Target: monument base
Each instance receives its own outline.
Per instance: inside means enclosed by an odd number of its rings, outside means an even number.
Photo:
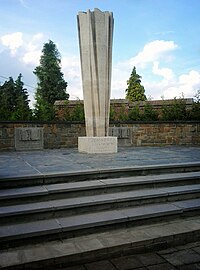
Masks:
[[[78,137],[78,150],[79,152],[92,153],[90,154],[97,153],[116,153],[117,151],[117,137]]]

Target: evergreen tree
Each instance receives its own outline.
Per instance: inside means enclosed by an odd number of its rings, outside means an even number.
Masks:
[[[11,118],[15,103],[15,96],[14,85],[14,81],[12,77],[10,77],[8,81],[5,81],[3,85],[0,88],[0,119],[3,120],[11,120]]]
[[[126,91],[126,99],[127,99],[131,101],[143,101],[147,99],[145,94],[145,90],[143,86],[141,84],[141,76],[136,73],[136,67],[134,67],[132,71],[131,75],[128,81],[127,80],[127,84],[128,88],[124,91]]]
[[[31,100],[28,100],[28,92],[26,88],[24,88],[24,84],[22,81],[22,74],[20,73],[16,81],[15,82],[15,97],[16,103],[14,111],[12,115],[12,119],[15,120],[30,120],[30,119],[32,115],[31,109],[29,107],[29,101]]]
[[[27,89],[23,88],[24,84],[22,81],[22,76],[20,73],[16,81],[15,82],[11,76],[8,81],[4,81],[6,82],[1,86],[0,87],[0,119],[3,120],[29,120],[31,117],[31,111],[29,107],[29,105],[28,94]]]
[[[46,120],[52,120],[55,115],[53,103],[57,100],[66,100],[69,98],[69,94],[66,93],[67,82],[64,80],[60,65],[61,63],[61,58],[60,54],[57,49],[55,44],[51,40],[43,45],[42,55],[40,59],[40,65],[35,68],[34,73],[38,77],[38,82],[36,94],[36,98],[35,115],[37,119]]]

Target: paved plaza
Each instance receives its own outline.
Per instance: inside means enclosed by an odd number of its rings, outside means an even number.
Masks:
[[[110,154],[91,154],[79,153],[77,148],[35,151],[0,152],[0,178],[6,177],[27,176],[46,174],[53,174],[96,170],[109,169],[114,169],[134,167],[150,165],[183,163],[194,162],[200,162],[200,147],[190,147],[173,146],[169,147],[119,147],[118,153]]]
[[[186,245],[159,251],[153,253],[151,252],[143,254],[133,255],[115,258],[108,260],[104,260],[96,262],[89,263],[84,265],[74,267],[60,268],[60,270],[176,270],[174,269],[183,270],[200,270],[200,242],[190,244]]]

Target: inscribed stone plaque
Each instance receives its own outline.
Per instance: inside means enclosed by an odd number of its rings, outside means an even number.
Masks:
[[[15,149],[18,150],[36,150],[43,149],[43,128],[31,127],[28,127],[24,128],[15,128]]]
[[[110,127],[109,130],[109,136],[114,136],[118,138],[118,142],[120,146],[131,146],[132,142],[132,128],[128,127]]]
[[[79,137],[78,140],[78,144],[79,152],[94,153],[116,153],[117,151],[117,138],[115,137]]]

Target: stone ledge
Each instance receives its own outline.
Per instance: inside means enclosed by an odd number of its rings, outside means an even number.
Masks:
[[[78,137],[78,151],[92,154],[97,153],[117,153],[117,137]]]

